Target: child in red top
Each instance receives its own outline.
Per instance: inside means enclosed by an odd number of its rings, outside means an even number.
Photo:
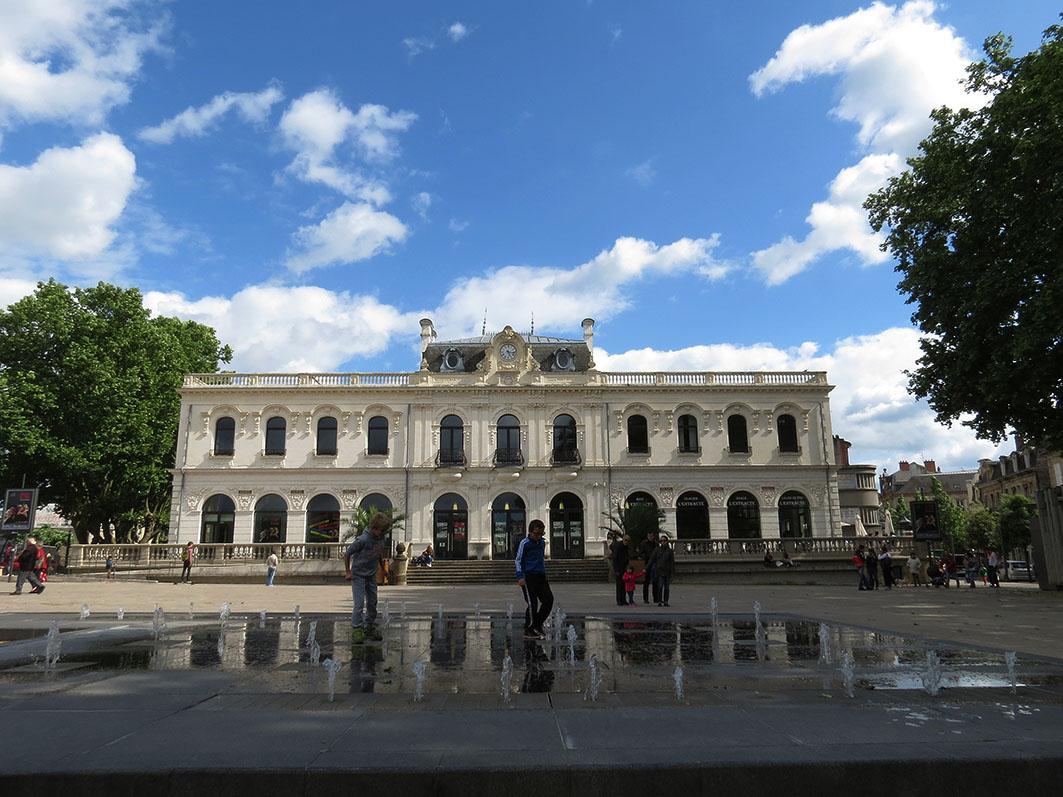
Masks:
[[[644,576],[644,571],[635,573],[633,565],[628,565],[626,572],[622,574],[622,579],[626,593],[627,601],[628,605],[635,605],[634,597],[635,593],[636,583],[639,578]]]

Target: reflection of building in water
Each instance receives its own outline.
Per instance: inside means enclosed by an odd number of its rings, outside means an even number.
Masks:
[[[597,555],[602,549],[601,513],[634,503],[653,503],[664,512],[663,528],[681,539],[839,536],[842,528],[825,372],[752,373],[696,372],[607,373],[598,371],[593,360],[594,321],[585,319],[581,336],[570,339],[518,333],[507,327],[499,333],[448,341],[438,341],[432,320],[422,320],[420,370],[390,374],[190,374],[184,382],[171,527],[172,542],[330,542],[359,509],[397,509],[407,516],[404,538],[418,551],[431,541],[438,559],[510,558],[531,517],[546,521],[548,554],[555,559]]]

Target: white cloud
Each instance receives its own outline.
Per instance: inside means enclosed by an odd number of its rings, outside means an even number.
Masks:
[[[941,105],[958,107],[982,101],[965,94],[961,84],[965,68],[975,55],[954,30],[934,20],[935,4],[926,0],[914,0],[899,7],[879,3],[818,25],[804,25],[791,32],[770,61],[750,76],[751,89],[758,97],[819,75],[839,77],[839,100],[829,113],[837,119],[857,125],[856,142],[865,154],[857,164],[842,170],[832,182],[828,199],[815,204],[806,220],[811,229],[802,242],[788,237],[754,255],[754,264],[769,284],[777,284],[799,273],[825,253],[850,248],[866,266],[886,260],[876,246],[878,238],[872,234],[861,205],[866,196],[903,168],[905,158],[915,153],[919,142],[931,130],[930,110]]]
[[[718,235],[703,239],[684,238],[664,246],[636,238],[619,238],[614,245],[583,264],[568,269],[547,267],[507,266],[480,276],[459,279],[451,288],[436,313],[437,327],[447,335],[464,334],[479,327],[484,307],[495,308],[494,316],[527,317],[534,311],[539,328],[567,329],[576,326],[587,315],[603,320],[629,307],[630,301],[624,290],[630,283],[649,277],[694,272],[713,279],[713,268],[719,268],[718,277],[726,272],[726,267],[714,260],[712,254],[718,243]]]
[[[905,371],[913,369],[920,354],[918,330],[896,326],[871,335],[849,337],[835,342],[832,352],[821,353],[816,343],[806,342],[792,348],[781,348],[768,343],[740,346],[729,344],[701,345],[663,352],[647,348],[612,354],[596,346],[595,357],[597,367],[604,371],[756,371],[824,370],[835,388],[831,395],[832,431],[853,443],[851,454],[854,462],[891,466],[901,459],[935,458],[941,467],[955,469],[972,466],[980,457],[997,455],[1004,448],[977,439],[969,429],[958,425],[948,428],[935,423],[933,412],[925,402],[915,400],[908,392]]]
[[[460,22],[452,23],[447,30],[447,34],[452,41],[456,43],[466,38],[469,33],[469,31],[466,25]]]
[[[435,47],[435,43],[432,39],[425,37],[407,37],[402,40],[403,45],[407,48],[407,53],[410,58],[416,57],[425,51],[433,50]]]
[[[280,120],[280,130],[286,146],[297,153],[288,170],[307,182],[320,182],[346,195],[379,205],[390,201],[390,192],[383,182],[365,177],[357,170],[339,165],[337,161],[337,150],[345,143],[351,142],[367,160],[381,162],[394,157],[398,150],[396,134],[405,131],[417,118],[415,114],[404,111],[392,112],[384,106],[369,104],[361,106],[355,114],[329,89],[318,89],[293,101]]]
[[[126,103],[146,52],[158,48],[165,17],[158,14],[159,3],[130,0],[42,0],[38,2],[5,2],[0,5],[0,124],[40,121],[100,125],[111,108]]]
[[[625,175],[639,185],[646,187],[653,183],[657,176],[657,172],[653,164],[653,158],[644,161],[626,170]]]
[[[412,198],[411,203],[414,209],[423,220],[428,221],[428,211],[432,204],[433,198],[430,193],[421,191]]]
[[[234,348],[233,369],[249,371],[288,371],[319,372],[333,370],[352,357],[378,354],[385,349],[396,335],[406,334],[413,338],[417,328],[416,315],[407,316],[371,296],[329,291],[315,286],[297,287],[255,285],[243,289],[231,297],[208,297],[193,301],[178,293],[147,292],[144,304],[157,314],[199,321],[215,328],[221,341]]]
[[[222,117],[234,108],[245,121],[261,124],[268,116],[272,106],[283,99],[284,95],[279,86],[271,85],[259,92],[225,92],[216,96],[204,105],[189,108],[155,126],[143,128],[137,134],[140,139],[160,144],[168,144],[180,137],[201,137],[212,130]]]
[[[388,213],[376,210],[370,204],[346,202],[315,225],[301,227],[295,234],[295,251],[289,255],[286,264],[290,270],[300,273],[319,267],[340,263],[350,263],[367,259],[389,248],[391,244],[401,242],[407,237],[407,228],[395,217]]]
[[[465,220],[461,220],[453,217],[448,221],[448,229],[454,233],[460,233],[469,227],[469,222]]]
[[[37,281],[13,273],[0,273],[0,309],[6,308],[11,304],[30,294],[35,290]]]
[[[0,252],[9,257],[45,257],[66,261],[95,258],[103,255],[118,235],[113,227],[121,215],[136,184],[136,165],[134,156],[117,135],[102,133],[86,138],[79,147],[51,148],[41,153],[33,164],[26,166],[0,165]]]

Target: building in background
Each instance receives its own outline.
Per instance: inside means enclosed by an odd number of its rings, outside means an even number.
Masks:
[[[850,442],[836,435],[833,438],[835,459],[838,471],[838,490],[843,532],[844,536],[881,536],[884,532],[877,481],[877,466],[873,464],[851,464],[849,458]]]
[[[966,470],[946,472],[938,471],[935,460],[924,460],[923,464],[905,461],[899,462],[899,470],[888,476],[884,469],[880,481],[882,505],[887,506],[895,502],[897,498],[902,498],[907,505],[913,500],[918,500],[920,496],[933,497],[933,480],[937,478],[948,496],[960,506],[967,506],[975,499],[974,484],[979,472],[975,470]]]
[[[431,542],[438,558],[512,558],[530,518],[548,522],[547,547],[552,558],[599,556],[604,549],[603,513],[644,503],[664,510],[663,528],[679,539],[741,539],[840,536],[842,528],[825,372],[683,372],[608,373],[597,371],[593,358],[594,320],[584,320],[581,338],[564,338],[519,334],[509,327],[494,335],[439,341],[431,319],[423,319],[420,370],[405,373],[251,374],[188,375],[184,381],[170,528],[171,542],[300,544],[337,541],[357,508],[392,508],[406,515],[403,537],[417,549]]]

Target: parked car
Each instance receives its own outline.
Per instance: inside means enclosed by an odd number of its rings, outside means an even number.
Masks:
[[[1007,560],[1005,573],[1007,578],[1012,581],[1033,580],[1035,576],[1032,569],[1026,560]]]

